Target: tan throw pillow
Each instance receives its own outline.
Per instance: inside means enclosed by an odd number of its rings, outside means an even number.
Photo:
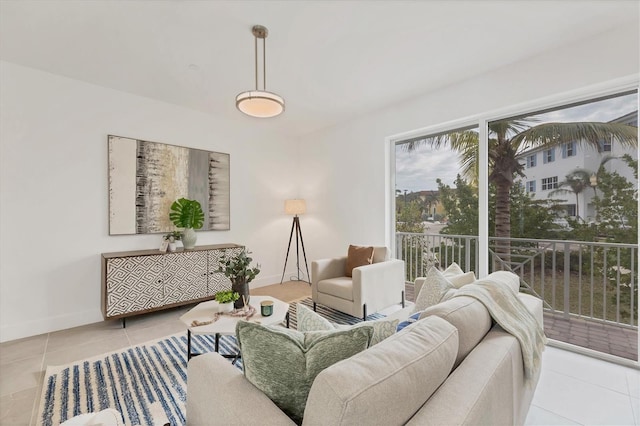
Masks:
[[[350,245],[348,249],[348,253],[347,257],[345,273],[346,276],[351,277],[352,275],[352,271],[354,268],[371,264],[373,260],[374,247],[365,247]]]

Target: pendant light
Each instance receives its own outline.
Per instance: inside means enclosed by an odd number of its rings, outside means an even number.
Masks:
[[[236,107],[245,114],[253,117],[264,118],[274,117],[282,113],[285,107],[285,102],[282,97],[274,93],[266,91],[266,38],[268,35],[268,31],[266,27],[260,25],[256,25],[252,27],[252,32],[255,38],[255,90],[242,92],[236,96]],[[262,62],[263,68],[263,86],[261,91],[258,87],[258,41],[259,37],[263,42],[263,58]]]

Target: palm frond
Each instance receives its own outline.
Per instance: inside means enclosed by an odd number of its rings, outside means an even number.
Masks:
[[[513,137],[512,142],[520,153],[522,150],[544,146],[553,146],[574,141],[582,145],[586,144],[592,146],[600,152],[600,143],[613,137],[623,146],[628,147],[637,147],[637,127],[616,123],[582,122],[559,123],[554,122],[552,123],[544,123],[525,130]]]
[[[492,134],[499,139],[507,139],[512,136],[520,133],[530,128],[532,123],[535,123],[539,121],[537,118],[533,118],[525,120],[520,119],[514,120],[506,120],[496,121],[490,122],[488,126],[489,127],[490,137]]]
[[[569,195],[569,194],[573,195],[575,194],[572,190],[564,188],[558,188],[553,190],[548,193],[547,198],[551,198],[557,195],[562,194]]]
[[[402,149],[408,152],[413,151],[422,146],[427,145],[435,149],[438,149],[445,145],[449,142],[449,138],[450,134],[441,134],[443,135],[429,136],[419,139],[415,139],[408,142],[402,144]]]

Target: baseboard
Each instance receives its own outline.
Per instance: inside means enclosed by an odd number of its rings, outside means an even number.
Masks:
[[[0,343],[66,329],[89,324],[104,321],[103,317],[99,308],[98,309],[38,319],[38,320],[23,322],[19,324],[0,326]]]
[[[0,343],[38,335],[103,321],[104,319],[99,308],[98,309],[44,318],[12,325],[3,325],[0,329]],[[261,276],[253,280],[250,284],[250,288],[257,288],[280,283],[281,275],[274,274],[267,276]],[[288,277],[293,276],[296,271],[287,271],[285,274],[285,281],[289,281]]]
[[[257,288],[275,284],[279,284],[282,278],[282,274],[277,275],[272,275],[264,277],[257,278],[250,283],[250,288]],[[290,277],[295,275],[297,276],[295,271],[287,271],[284,276],[283,282],[290,281]],[[301,280],[307,278],[301,275]]]

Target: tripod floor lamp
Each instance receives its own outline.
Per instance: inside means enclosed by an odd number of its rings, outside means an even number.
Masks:
[[[309,282],[310,278],[306,255],[299,218],[298,215],[304,214],[306,211],[306,204],[304,200],[299,199],[285,200],[285,213],[294,215],[292,224],[287,252],[281,280],[281,285],[284,280],[292,240],[295,232],[296,244],[296,255],[297,277],[297,281],[304,281]],[[299,250],[301,244],[307,276],[307,280],[300,280],[300,265]]]

